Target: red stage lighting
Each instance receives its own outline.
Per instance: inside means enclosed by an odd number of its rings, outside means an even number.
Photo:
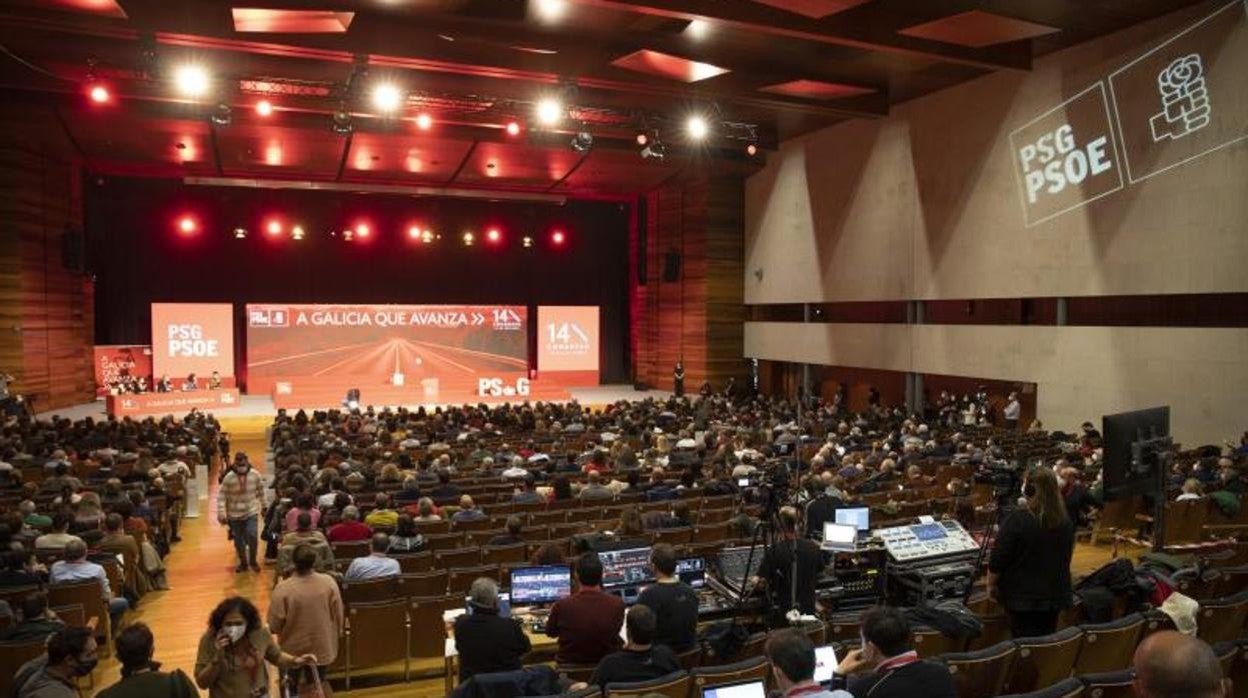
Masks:
[[[756,155],[757,151],[757,146],[752,143],[747,146],[746,151],[748,156],[752,156]]]
[[[255,110],[258,115],[262,117],[268,117],[272,115],[273,111],[273,104],[267,100],[261,100],[255,105]]]
[[[266,225],[266,230],[269,235],[274,236],[282,235],[284,228],[283,224],[278,219],[271,219]]]
[[[641,146],[645,146],[649,141],[648,135],[644,132],[638,132],[635,137],[637,145]]]
[[[495,228],[488,229],[486,234],[487,240],[491,243],[497,244],[501,241],[502,235],[499,229]]]
[[[421,238],[422,230],[418,225],[413,225],[408,228],[408,234],[409,238],[413,240],[417,240]]]
[[[506,125],[506,130],[507,134],[514,137],[520,134],[521,128],[518,122],[514,121],[509,121]]]
[[[554,230],[551,235],[551,240],[554,245],[561,245],[566,241],[566,236],[564,232],[560,230]]]
[[[416,125],[421,130],[429,130],[432,125],[432,117],[426,113],[420,113],[416,118]]]
[[[196,219],[189,215],[184,215],[177,220],[177,229],[184,235],[193,235],[198,229],[198,225]]]
[[[112,97],[110,92],[106,86],[99,84],[93,84],[88,91],[88,95],[91,101],[97,104],[105,104],[110,102]]]
[[[355,225],[354,230],[356,236],[362,239],[368,238],[371,233],[371,227],[366,223],[361,222]]]

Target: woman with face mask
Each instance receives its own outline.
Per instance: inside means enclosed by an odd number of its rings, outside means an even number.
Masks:
[[[270,680],[266,662],[285,670],[298,666],[316,666],[317,658],[313,655],[293,656],[282,651],[268,629],[262,625],[257,609],[250,601],[240,597],[230,597],[221,602],[211,614],[207,631],[201,638],[195,666],[195,678],[199,688],[208,690],[210,698],[264,698],[270,694]]]

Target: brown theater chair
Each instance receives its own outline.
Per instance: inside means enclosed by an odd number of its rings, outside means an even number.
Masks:
[[[1083,643],[1083,631],[1076,627],[1070,627],[1046,636],[1026,638],[1020,638],[1013,641],[1019,650],[1007,688],[1010,692],[1023,693],[1048,687],[1072,676],[1074,664]]]
[[[714,509],[703,508],[699,513],[698,518],[699,525],[707,525],[730,521],[733,517],[735,512],[732,508]]]
[[[348,627],[346,649],[346,689],[350,690],[353,671],[380,666],[399,661],[404,661],[404,681],[410,680],[409,623],[406,600],[399,599],[386,602],[354,604],[347,609]],[[420,632],[431,633],[432,628],[423,627]]]
[[[523,562],[526,558],[526,544],[522,542],[517,544],[497,546],[486,546],[483,551],[482,556],[483,563],[490,564],[497,564],[517,562]]]
[[[368,556],[370,553],[370,541],[350,541],[346,542],[334,542],[330,544],[335,560],[344,560],[349,561],[355,558]]]
[[[69,627],[90,627],[86,615],[84,608],[80,605],[73,605],[53,607],[49,608],[62,621]]]
[[[433,569],[433,555],[429,552],[418,552],[420,553],[399,554],[391,556],[399,561],[401,573],[406,574],[429,571]]]
[[[488,517],[476,520],[452,522],[451,529],[452,532],[477,531],[487,530],[494,527],[494,524]]]
[[[342,600],[349,605],[361,603],[370,603],[390,601],[400,597],[397,590],[397,577],[388,577],[387,578],[373,579],[361,581],[343,581],[342,586]]]
[[[860,642],[861,628],[862,619],[861,614],[835,614],[827,623],[828,632],[827,636],[829,640],[837,641]]]
[[[530,514],[530,525],[549,525],[565,523],[567,520],[567,511],[560,509],[555,510],[545,510],[535,511]]]
[[[16,587],[0,589],[0,600],[7,602],[12,609],[18,609],[22,601],[30,594],[40,592],[42,588],[38,585],[29,585]]]
[[[570,537],[582,533],[588,532],[589,527],[587,521],[579,521],[568,523],[557,523],[549,525],[548,532],[548,536],[552,539],[556,539]],[[616,521],[612,521],[613,526]]]
[[[469,567],[479,565],[481,561],[481,548],[457,548],[449,550],[439,550],[434,553],[434,565],[436,569],[451,569],[459,567]]]
[[[405,598],[420,597],[441,596],[446,594],[449,572],[445,569],[425,573],[405,574],[400,576],[396,585],[396,594]]]
[[[604,697],[609,698],[637,698],[657,695],[669,698],[687,698],[690,689],[691,681],[690,675],[684,671],[679,671],[660,678],[648,681],[624,683],[609,683],[604,688]]]
[[[462,597],[438,597],[409,599],[407,606],[410,628],[407,634],[408,655],[409,659],[422,660],[438,660],[438,667],[444,666],[445,644],[447,638],[446,627],[442,615],[455,603],[462,607],[463,601]]]
[[[438,520],[434,521],[415,521],[414,524],[417,532],[425,536],[434,535],[445,534],[450,531],[450,522],[447,520]]]
[[[1072,677],[1046,688],[1026,693],[1010,694],[1001,698],[1080,698],[1088,694],[1083,683],[1077,678]]]
[[[589,665],[556,663],[555,670],[561,679],[566,679],[575,683],[588,683],[597,665],[591,664]]]
[[[437,534],[433,534],[425,536],[425,549],[434,552],[456,549],[462,546],[463,536],[462,532],[454,532],[456,533]]]
[[[467,594],[473,581],[484,576],[497,581],[498,565],[484,565],[479,566],[460,568],[453,568],[449,571],[448,588],[448,594]]]
[[[665,543],[678,546],[690,543],[694,528],[686,526],[683,527],[654,530],[652,538],[654,544]]]
[[[1084,685],[1085,691],[1083,695],[1095,698],[1134,698],[1135,694],[1133,686],[1134,674],[1129,670],[1105,672],[1083,675],[1078,676]]]
[[[95,635],[100,647],[101,655],[108,656],[112,631],[107,603],[103,598],[102,591],[99,582],[93,579],[87,581],[51,585],[47,587],[48,606],[69,606],[78,605],[82,607],[86,615],[86,624],[95,628]]]
[[[813,645],[817,647],[826,644],[827,640],[827,629],[825,624],[820,621],[811,621],[802,623],[792,627],[805,635]]]
[[[505,528],[500,527],[476,531],[469,531],[464,534],[463,543],[463,547],[476,548],[483,547],[493,538],[506,532]]]
[[[699,665],[703,652],[702,646],[696,646],[681,653],[676,654],[676,658],[678,663],[683,669],[688,670],[695,668]]]
[[[965,640],[950,638],[938,630],[924,626],[919,626],[912,630],[911,637],[913,645],[920,658],[926,659],[945,654],[961,652],[965,649]]]
[[[1002,693],[1018,651],[1013,642],[1007,641],[985,649],[974,652],[946,654],[942,658],[943,663],[947,666],[955,684],[959,698],[994,698]]]
[[[1168,630],[1176,630],[1176,626],[1170,616],[1158,610],[1154,609],[1143,613],[1145,624],[1142,630],[1140,641],[1153,633]]]
[[[1219,568],[1219,574],[1212,591],[1215,598],[1235,595],[1243,591],[1248,591],[1248,565]]]
[[[14,676],[23,664],[44,654],[46,645],[46,639],[40,639],[26,642],[0,642],[0,696],[9,696],[12,691],[12,683]]]
[[[767,681],[771,665],[765,657],[754,657],[730,664],[696,668],[691,671],[692,687],[690,696],[700,696],[703,689],[724,685],[747,682],[752,680]]]
[[[758,632],[750,635],[741,648],[736,657],[724,658],[739,661],[743,661],[751,658],[762,657],[764,654],[764,649],[767,636],[766,632]]]
[[[1203,602],[1198,613],[1198,626],[1197,637],[1211,644],[1238,639],[1243,635],[1248,624],[1248,590],[1230,597]]]
[[[1234,642],[1221,642],[1213,646],[1213,650],[1221,666],[1224,677],[1231,677],[1240,654],[1240,647]]]
[[[695,543],[706,543],[718,541],[725,539],[728,535],[730,525],[730,521],[723,521],[708,523],[700,523],[694,527],[690,542]]]
[[[1118,671],[1130,666],[1135,648],[1142,634],[1145,622],[1141,614],[1134,614],[1107,623],[1078,626],[1085,632],[1084,641],[1075,664],[1075,675],[1084,675]]]
[[[1012,635],[1009,626],[1009,617],[1001,613],[980,616],[982,626],[980,635],[969,640],[966,647],[966,651],[977,651],[1010,639]]]

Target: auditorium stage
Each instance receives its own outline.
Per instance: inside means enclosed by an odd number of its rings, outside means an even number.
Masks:
[[[601,407],[622,400],[640,400],[648,397],[663,399],[671,396],[670,392],[658,390],[638,391],[628,384],[617,384],[588,387],[572,387],[567,389],[574,399],[583,405]],[[214,415],[221,418],[271,416],[277,412],[271,397],[264,395],[243,395],[238,407],[211,410]],[[38,418],[47,418],[54,415],[75,420],[87,417],[102,418],[106,416],[106,406],[103,398],[92,402],[37,413]],[[450,404],[463,404],[459,402],[397,405],[373,405],[378,408],[387,406],[415,408],[423,406],[429,409]],[[503,398],[492,398],[483,400],[490,404],[502,403]],[[522,398],[511,398],[511,403],[522,402]],[[532,402],[539,401],[535,397]]]

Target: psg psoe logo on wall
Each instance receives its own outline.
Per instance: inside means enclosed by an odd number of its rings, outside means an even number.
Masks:
[[[1111,126],[1105,86],[1098,82],[1012,132],[1010,142],[1026,225],[1030,227],[1119,190],[1123,185],[1117,146]]]
[[[1181,138],[1208,125],[1210,121],[1210,105],[1203,75],[1204,69],[1200,54],[1191,54],[1176,59],[1159,74],[1157,79],[1163,110],[1152,117],[1150,123],[1154,142],[1171,138]]]
[[[1108,83],[1118,129],[1127,181],[1133,184],[1176,168],[1248,138],[1248,78],[1244,77],[1248,62],[1248,2],[1239,1],[1226,5],[1131,59],[1109,76]]]

